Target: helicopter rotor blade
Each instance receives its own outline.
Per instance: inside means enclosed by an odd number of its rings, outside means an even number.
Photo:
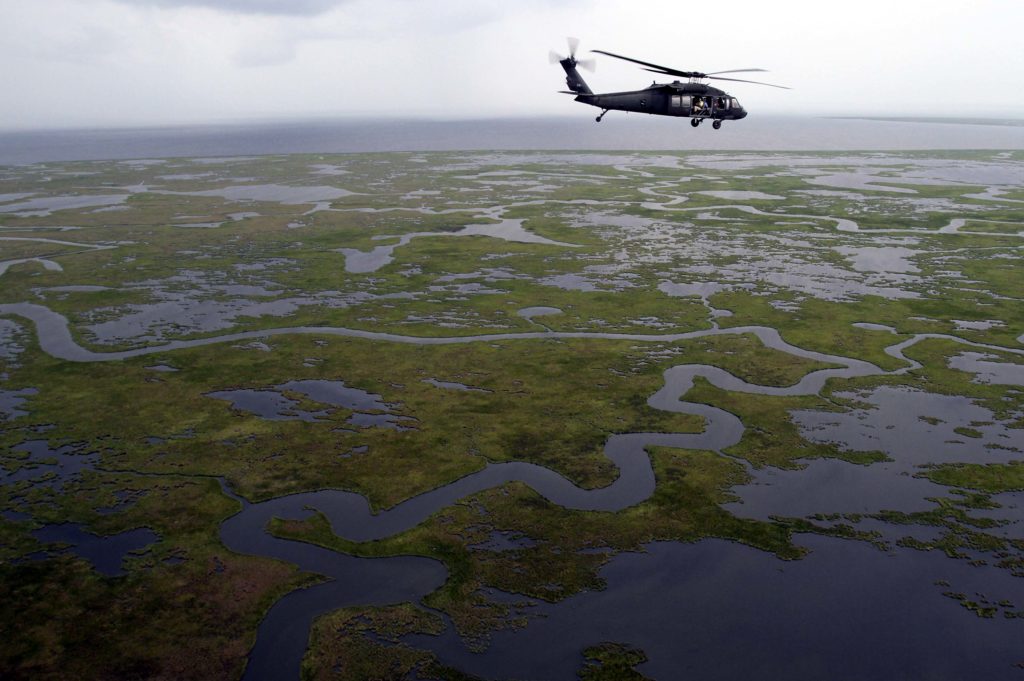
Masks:
[[[596,69],[596,59],[586,59],[584,60],[578,60],[577,64],[579,67],[591,72],[594,72]]]
[[[552,49],[549,53],[549,63],[553,64],[561,62],[566,57],[563,57],[554,51]]]
[[[682,71],[616,54],[601,50],[593,50],[593,52],[641,65],[648,71],[665,75],[669,75],[686,78],[711,78],[721,80],[757,84],[784,89],[793,89],[786,86],[777,85],[763,82],[724,77],[714,74],[748,72],[765,72],[765,69],[756,68],[729,70],[710,73],[711,74],[693,71]]]
[[[748,68],[744,69],[739,69],[727,70],[715,72],[711,72],[706,74],[708,76],[727,73],[752,72],[767,72],[767,69],[757,68]]]
[[[592,52],[597,53],[638,64],[647,67],[652,67],[647,70],[664,74],[688,78],[695,77],[702,77],[704,74],[698,72],[686,71],[682,71],[643,61],[631,58],[601,50],[592,50]]]
[[[574,57],[579,48],[580,40],[574,37],[568,37],[567,40],[569,48],[570,56]]]
[[[709,78],[719,80],[738,82],[757,84],[783,89],[793,89],[789,87],[756,81],[739,79],[722,77],[718,76],[708,76]]]

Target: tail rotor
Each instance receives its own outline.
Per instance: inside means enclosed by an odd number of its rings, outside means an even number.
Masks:
[[[592,72],[596,69],[596,60],[592,59],[586,59],[580,60],[576,59],[576,54],[578,50],[580,42],[578,38],[570,37],[567,39],[569,50],[569,56],[565,57],[553,51],[549,51],[549,60],[552,64],[557,63],[561,63],[567,59],[570,60],[570,65],[574,67],[579,67]]]

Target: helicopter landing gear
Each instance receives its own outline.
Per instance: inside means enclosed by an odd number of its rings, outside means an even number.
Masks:
[[[722,125],[722,121],[720,120],[715,120],[712,125],[715,130],[716,130],[720,129]]]
[[[608,113],[609,109],[604,109],[601,113],[601,114],[597,116],[595,120],[599,123],[605,115],[607,113]]]
[[[700,125],[701,121],[701,119],[697,118],[692,118],[690,123],[692,127],[696,128]]]

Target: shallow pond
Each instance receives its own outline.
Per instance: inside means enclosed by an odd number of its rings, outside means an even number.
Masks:
[[[46,440],[30,440],[11,447],[12,454],[24,454],[24,458],[18,457],[24,465],[11,473],[0,468],[0,483],[11,484],[26,481],[30,482],[32,488],[48,488],[60,491],[68,481],[77,479],[83,471],[94,469],[100,457],[97,453],[83,454],[78,446],[66,445],[53,449]]]
[[[396,236],[380,235],[372,237],[374,240],[397,239],[396,243],[374,247],[369,252],[351,248],[341,248],[335,250],[345,256],[345,270],[350,273],[368,273],[377,271],[394,260],[393,253],[396,248],[409,244],[414,238],[423,237],[482,236],[491,237],[511,242],[554,245],[575,248],[576,245],[551,240],[526,230],[522,225],[523,219],[504,219],[496,224],[480,224],[468,225],[457,231],[451,232],[419,232]]]
[[[99,536],[85,530],[78,523],[61,523],[48,525],[32,531],[32,535],[41,542],[48,544],[66,544],[74,554],[89,561],[97,571],[106,576],[118,576],[124,574],[122,564],[125,557],[150,545],[159,540],[159,535],[147,528],[139,528],[108,536]]]
[[[530,621],[524,628],[494,632],[484,653],[469,652],[449,625],[443,636],[406,636],[406,643],[433,650],[445,664],[490,679],[575,679],[584,648],[611,640],[644,649],[649,659],[637,669],[652,678],[667,681],[683,678],[738,680],[764,678],[815,681],[822,679],[1016,679],[1021,627],[1015,619],[976,619],[952,599],[943,598],[935,581],[946,580],[967,592],[1021,591],[1012,575],[984,573],[964,563],[910,550],[891,555],[862,543],[808,536],[799,541],[812,551],[804,560],[786,562],[741,544],[712,539],[693,544],[661,543],[648,545],[644,553],[618,555],[599,573],[608,585],[603,591],[583,592],[555,605],[535,601],[526,611]]]
[[[24,216],[42,217],[47,216],[57,211],[118,205],[122,204],[129,198],[129,194],[117,194],[115,195],[91,195],[40,197],[28,199],[13,203],[7,203],[0,205],[0,213],[13,213]]]
[[[980,383],[1024,386],[1024,364],[1018,364],[996,361],[996,357],[982,353],[970,352],[964,352],[949,360],[948,367],[975,374],[975,381]]]
[[[725,506],[739,516],[767,519],[772,515],[801,517],[819,513],[876,513],[885,509],[906,512],[929,510],[933,505],[927,498],[948,495],[948,489],[916,476],[923,464],[963,462],[1000,463],[1021,457],[1024,439],[1019,430],[995,419],[992,412],[963,397],[939,395],[893,386],[883,386],[866,395],[841,394],[837,396],[865,401],[867,406],[840,413],[796,411],[791,415],[806,440],[837,444],[846,451],[883,451],[891,460],[864,466],[836,460],[808,460],[804,469],[791,471],[767,468],[756,471],[750,485],[735,488],[743,502]],[[969,428],[978,434],[967,438],[955,429]]]
[[[717,190],[719,191],[707,191],[697,192],[700,194],[722,199],[739,201],[754,200],[783,200],[787,197],[755,191]]]
[[[889,247],[838,247],[834,249],[850,259],[855,270],[861,272],[869,272],[916,273],[921,271],[908,259],[920,253],[912,249],[894,246]]]
[[[188,192],[177,192],[161,191],[156,193],[179,194],[197,196],[213,196],[236,202],[249,201],[258,201],[275,202],[288,205],[328,202],[354,194],[352,192],[341,188],[329,186],[294,186],[274,184],[241,184],[227,186],[223,188]]]
[[[0,421],[8,421],[29,414],[21,408],[28,398],[37,393],[36,389],[30,388],[16,390],[0,390]]]
[[[327,408],[315,411],[309,411],[299,408],[299,401],[288,397],[284,392],[297,393],[317,403],[354,411],[346,423],[359,427],[383,427],[398,430],[405,430],[414,419],[396,414],[395,410],[402,405],[385,403],[380,395],[345,385],[344,381],[330,380],[295,380],[269,388],[257,389],[240,389],[207,393],[208,397],[230,401],[233,409],[251,413],[268,420],[297,420],[311,422],[325,420],[333,410]]]
[[[563,310],[559,308],[546,306],[535,306],[518,309],[517,315],[532,322],[535,317],[549,316],[563,314]]]

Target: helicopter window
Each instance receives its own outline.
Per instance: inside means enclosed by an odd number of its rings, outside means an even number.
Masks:
[[[735,98],[731,98],[730,102],[731,108],[741,108],[739,103],[737,99]]]
[[[671,106],[677,108],[682,106],[682,97],[679,95],[673,95],[671,98]]]

